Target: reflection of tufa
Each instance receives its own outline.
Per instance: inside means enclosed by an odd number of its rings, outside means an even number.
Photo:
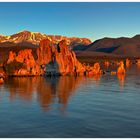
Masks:
[[[9,92],[7,92],[11,95],[7,96],[12,100],[16,99],[17,97],[23,100],[25,100],[30,101],[35,100],[39,103],[41,107],[44,111],[48,111],[52,106],[52,104],[57,103],[53,101],[56,101],[60,104],[59,109],[61,111],[65,111],[66,108],[70,98],[75,92],[74,91],[82,84],[83,86],[86,81],[85,81],[84,77],[79,77],[75,78],[74,76],[63,76],[59,77],[46,77],[48,78],[40,77],[17,77],[11,78],[5,82],[6,87]]]

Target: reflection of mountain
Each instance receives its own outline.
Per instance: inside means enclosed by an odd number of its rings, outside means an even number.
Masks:
[[[6,88],[9,90],[10,96],[9,94],[10,100],[13,100],[17,98],[20,98],[27,101],[31,101],[34,100],[33,98],[37,99],[43,109],[43,110],[47,110],[50,108],[51,104],[57,101],[58,102],[63,105],[62,108],[64,109],[68,103],[70,97],[82,82],[84,82],[83,77],[54,77],[50,78],[36,77],[15,77],[17,78],[12,78],[7,80],[5,84]]]

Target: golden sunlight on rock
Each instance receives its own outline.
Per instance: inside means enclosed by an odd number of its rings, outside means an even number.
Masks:
[[[136,63],[139,68],[140,66],[140,59],[137,59],[137,63]]]
[[[32,50],[30,49],[26,49],[19,51],[17,55],[14,52],[10,51],[9,56],[6,67],[7,68],[7,72],[10,72],[7,74],[23,76],[28,75],[39,75],[41,74],[41,70],[39,65],[36,62],[32,54]],[[12,70],[13,68],[13,72]]]
[[[1,76],[0,78],[0,84],[3,84],[4,82],[4,80]]]
[[[16,56],[16,53],[15,53],[11,51],[10,50],[9,55],[7,62],[9,64],[11,62],[13,62]]]
[[[125,74],[126,71],[125,70],[123,61],[120,61],[120,62],[119,66],[117,70],[117,74]]]
[[[63,40],[59,42],[57,46],[57,49],[54,49],[50,51],[50,56],[48,62],[47,60],[46,69],[46,74],[49,75],[56,75],[54,74],[63,75],[75,75],[73,74],[81,75],[82,72],[83,74],[85,70],[81,63],[78,61],[74,52],[70,50],[69,49],[67,45],[66,40]]]
[[[107,67],[108,68],[110,64],[110,62],[109,61],[105,61],[104,63],[105,67]]]
[[[103,74],[102,73],[102,71],[100,67],[100,65],[97,61],[97,63],[95,63],[93,67],[88,67],[89,73],[88,71],[88,76],[99,75]]]
[[[52,44],[50,40],[48,39],[44,39],[40,41],[40,44],[38,49],[37,50],[37,55],[38,57],[37,62],[41,65],[46,64],[52,61],[52,56],[53,58],[52,54],[53,56],[52,52],[53,54],[52,49]]]

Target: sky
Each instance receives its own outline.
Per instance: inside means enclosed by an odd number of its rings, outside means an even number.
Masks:
[[[42,3],[36,2],[26,2],[28,3],[22,2],[4,3],[0,2],[0,34],[6,35],[10,35],[24,30],[28,30],[34,32],[39,32],[47,34],[56,35],[62,35],[70,37],[83,37],[91,39],[93,41],[100,39],[104,37],[111,37],[113,38],[125,36],[126,37],[131,37],[137,34],[140,34],[140,3],[127,3],[119,2],[115,3],[103,2],[86,2],[88,3],[80,2],[52,2],[40,2]]]

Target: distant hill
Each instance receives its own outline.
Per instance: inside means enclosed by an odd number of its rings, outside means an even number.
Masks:
[[[107,55],[109,54],[110,55],[116,55],[132,57],[132,56],[135,57],[139,57],[140,55],[140,35],[137,35],[131,38],[127,38],[123,37],[119,38],[105,38],[97,40],[86,47],[88,49],[84,50],[85,55],[86,54],[88,54],[85,52],[89,52],[91,53],[92,51],[94,55],[96,51],[97,53],[98,51],[98,55],[104,53]]]

